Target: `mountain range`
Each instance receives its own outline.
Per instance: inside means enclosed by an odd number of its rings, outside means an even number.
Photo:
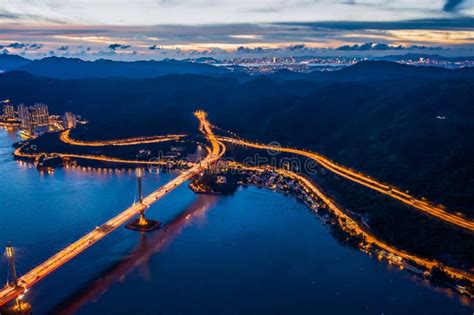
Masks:
[[[118,77],[139,78],[156,77],[171,74],[178,74],[182,73],[208,75],[218,75],[229,74],[229,70],[201,63],[196,63],[174,60],[124,62],[101,59],[94,61],[86,61],[76,58],[51,57],[35,60],[30,60],[19,56],[2,54],[0,57],[0,69],[5,72],[14,71],[23,71],[34,75],[39,76],[63,79],[73,79],[93,77]]]
[[[37,76],[61,79],[106,78],[152,78],[172,74],[193,74],[211,76],[233,76],[245,79],[250,77],[242,71],[242,67],[234,65],[230,68],[198,62],[208,59],[186,60],[177,60],[173,59],[125,62],[102,59],[94,61],[87,61],[76,58],[50,57],[34,60],[30,60],[17,55],[0,54],[0,72],[22,71]],[[464,68],[454,71],[437,67],[415,67],[399,64],[385,60],[362,61],[350,67],[344,68],[340,71],[332,71],[328,72],[316,71],[309,73],[296,73],[285,69],[269,75],[274,79],[311,80],[348,81],[374,79],[387,79],[397,77],[417,76],[431,79],[435,77],[443,78],[451,76],[455,77],[472,75],[472,68]],[[395,61],[402,60],[400,56],[388,56],[387,59]],[[416,55],[406,55],[407,59]]]

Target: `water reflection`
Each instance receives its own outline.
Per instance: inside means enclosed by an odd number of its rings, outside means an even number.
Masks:
[[[74,294],[67,299],[56,306],[49,314],[74,314],[83,306],[89,302],[96,300],[111,286],[115,283],[121,280],[128,274],[135,269],[139,267],[147,267],[150,258],[179,235],[186,226],[201,220],[205,217],[205,213],[216,204],[218,197],[209,195],[199,195],[195,202],[185,211],[177,216],[159,230],[151,233],[142,233],[140,240],[136,247],[131,254],[111,267],[95,279],[80,289]]]
[[[9,128],[1,127],[6,131],[5,134],[6,134],[8,139],[12,142],[16,142],[20,140],[20,139],[17,134],[17,129],[8,127]]]
[[[73,175],[77,177],[83,177],[88,176],[92,174],[98,178],[103,179],[108,179],[113,176],[134,175],[135,170],[131,168],[114,168],[106,167],[100,168],[87,166],[71,165],[67,165],[61,168],[64,171],[65,175]],[[20,169],[36,169],[36,164],[30,161],[22,160],[15,160]],[[42,171],[39,171],[40,174],[54,175],[54,172],[50,173]]]

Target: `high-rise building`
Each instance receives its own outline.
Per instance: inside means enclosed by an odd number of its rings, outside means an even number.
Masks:
[[[35,128],[35,129],[42,128],[46,128],[46,131],[49,126],[49,115],[48,106],[44,104],[40,103],[35,103],[35,104],[30,110],[32,114],[32,123]]]
[[[19,104],[17,108],[18,108],[18,118],[20,119],[21,123],[21,127],[24,129],[26,129],[28,124],[29,118],[29,112],[28,107],[23,104]]]
[[[8,104],[10,103],[6,103],[4,104],[3,105],[3,112],[4,118],[9,119],[14,119],[15,117],[15,111],[13,105]]]
[[[76,126],[76,117],[73,113],[69,112],[66,112],[63,117],[64,128],[68,129],[77,127]]]
[[[42,133],[48,131],[49,125],[49,115],[48,106],[41,103],[37,103],[33,106],[28,107],[21,103],[18,107],[18,115],[21,122],[21,127],[27,131],[31,134],[38,133]]]

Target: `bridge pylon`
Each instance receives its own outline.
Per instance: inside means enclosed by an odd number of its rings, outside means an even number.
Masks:
[[[145,211],[149,206],[143,203],[142,186],[142,170],[143,169],[139,168],[136,170],[138,186],[139,202],[141,206],[141,209],[138,215],[138,218],[134,219],[126,224],[126,228],[133,230],[144,231],[151,231],[159,228],[161,224],[159,221],[145,218]]]
[[[8,259],[10,275],[11,279],[9,279],[8,285],[12,286],[19,290],[23,290],[23,294],[19,295],[15,300],[14,304],[6,307],[0,310],[0,314],[5,315],[32,315],[32,309],[31,305],[23,300],[24,294],[27,291],[21,287],[19,283],[18,278],[15,262],[15,252],[13,246],[9,243],[6,248],[6,255]]]

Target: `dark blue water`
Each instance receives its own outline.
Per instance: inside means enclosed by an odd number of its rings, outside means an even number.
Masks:
[[[310,314],[471,314],[474,308],[456,295],[435,287],[405,272],[338,243],[316,216],[294,198],[259,188],[243,188],[231,197],[197,196],[184,185],[151,207],[147,215],[165,223],[167,228],[144,235],[121,227],[29,291],[27,298],[33,305],[35,314]],[[119,171],[69,169],[57,170],[54,175],[43,175],[28,164],[16,162],[11,157],[11,144],[16,140],[15,136],[0,129],[0,245],[11,241],[17,249],[19,269],[24,272],[129,206],[135,198],[135,177],[132,172]],[[169,180],[172,174],[148,175],[144,179],[145,190],[150,191]],[[6,262],[2,261],[0,276],[6,280]]]

